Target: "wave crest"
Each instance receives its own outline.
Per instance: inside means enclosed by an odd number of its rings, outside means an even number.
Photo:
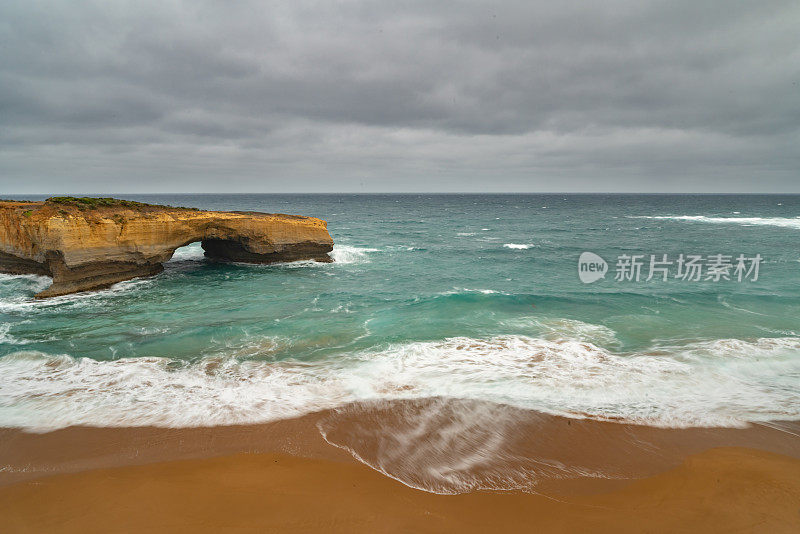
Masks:
[[[349,246],[350,245],[334,245],[333,251],[329,253],[330,257],[333,258],[336,263],[343,264],[368,263],[369,261],[368,253],[378,252],[378,249],[373,248]]]
[[[793,218],[771,217],[722,217],[692,216],[687,215],[683,216],[628,216],[628,218],[685,221],[718,224],[736,224],[748,226],[770,226],[800,229],[800,217]]]
[[[667,427],[712,426],[741,426],[748,422],[800,418],[800,393],[796,386],[800,378],[800,338],[764,338],[756,340],[714,340],[679,346],[664,346],[633,353],[615,353],[587,341],[507,335],[484,339],[460,337],[437,341],[414,342],[311,361],[250,360],[228,354],[206,358],[190,363],[164,358],[137,358],[103,361],[23,351],[0,358],[0,426],[46,429],[72,425],[125,426],[153,425],[174,427],[254,423],[291,417],[356,401],[441,397],[474,399],[572,417],[622,421]]]

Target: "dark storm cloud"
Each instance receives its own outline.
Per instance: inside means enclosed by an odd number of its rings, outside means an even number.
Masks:
[[[679,191],[800,190],[800,5],[796,2],[607,2],[588,4],[565,2],[178,2],[26,2],[0,4],[0,178],[3,192],[70,191],[604,190]]]

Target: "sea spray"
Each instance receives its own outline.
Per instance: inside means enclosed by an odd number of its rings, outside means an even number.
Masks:
[[[0,358],[0,425],[41,430],[75,425],[126,426],[152,425],[170,427],[255,423],[292,417],[357,401],[388,399],[459,398],[498,403],[567,417],[622,421],[663,427],[740,426],[750,422],[800,418],[800,393],[795,386],[800,375],[800,338],[764,338],[750,341],[730,339],[675,346],[655,346],[637,353],[614,353],[585,341],[501,336],[489,339],[453,338],[438,342],[419,342],[307,361],[265,359],[259,355],[276,349],[275,341],[190,362],[159,358],[127,358],[105,361],[21,350]]]

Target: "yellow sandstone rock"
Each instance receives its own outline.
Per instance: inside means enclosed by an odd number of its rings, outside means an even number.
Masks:
[[[67,197],[56,197],[43,202],[0,201],[0,272],[16,274],[38,274],[52,276],[54,284],[35,296],[46,297],[106,287],[117,282],[160,272],[177,247],[200,241],[207,257],[251,263],[268,263],[302,260],[333,261],[327,254],[334,247],[325,221],[317,218],[255,212],[220,212],[144,204],[114,199],[86,199]]]

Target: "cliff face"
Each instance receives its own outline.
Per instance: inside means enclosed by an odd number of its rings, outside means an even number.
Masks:
[[[39,274],[53,276],[53,284],[35,296],[46,297],[106,287],[116,282],[159,273],[177,248],[199,240],[208,257],[252,263],[268,263],[310,259],[329,262],[333,244],[325,221],[316,218],[254,212],[217,212],[141,204],[107,199],[103,203],[75,200],[20,202],[0,201],[0,271],[15,274]]]

